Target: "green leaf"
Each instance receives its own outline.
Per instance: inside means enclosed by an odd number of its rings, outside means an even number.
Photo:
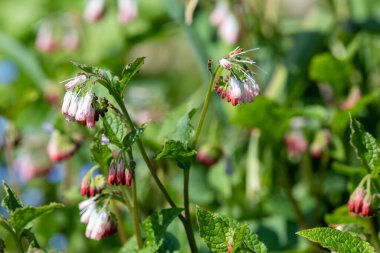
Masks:
[[[329,228],[314,228],[310,229],[304,230],[297,232],[297,234],[306,238],[311,241],[319,243],[322,246],[336,252],[341,253],[360,253],[364,252],[369,253],[376,253],[375,249],[367,242],[362,240],[357,236],[355,236],[347,232],[343,232],[335,229]]]
[[[252,252],[261,253],[267,252],[265,245],[259,241],[258,236],[251,231],[249,229],[247,224],[241,225],[236,221],[229,217],[210,212],[197,206],[197,215],[200,231],[200,235],[205,242],[212,251],[217,253],[222,252],[226,252],[230,246],[232,252],[240,251],[241,252]]]
[[[144,131],[146,126],[146,124],[143,124],[140,128],[136,128],[130,132],[124,137],[123,142],[124,147],[127,148],[131,147],[133,143],[137,140]]]
[[[12,213],[9,220],[11,225],[12,225],[17,234],[19,234],[25,227],[28,223],[42,215],[43,215],[50,212],[55,209],[62,208],[63,208],[63,205],[58,203],[50,203],[49,205],[41,206],[40,207],[26,206],[18,209]]]
[[[191,140],[194,134],[194,128],[190,123],[191,120],[197,110],[198,109],[193,108],[181,118],[178,122],[176,126],[176,130],[172,137],[170,139],[179,141],[183,143],[185,148],[187,148],[189,143]]]
[[[5,250],[5,244],[4,240],[0,238],[0,253],[3,253]]]
[[[262,131],[262,136],[273,141],[281,142],[283,141],[283,137],[288,129],[289,124],[291,117],[296,114],[288,108],[279,105],[273,101],[262,96],[258,96],[253,103],[241,105],[235,109],[235,113],[231,120],[235,124],[245,127],[252,128],[258,128]]]
[[[373,174],[376,175],[380,172],[380,167],[379,148],[377,144],[376,140],[370,133],[366,132],[362,124],[358,121],[354,119],[350,115],[350,122],[351,130],[350,143],[354,148],[358,158],[362,161],[363,165],[373,172]]]
[[[172,233],[166,231],[163,242],[161,246],[158,251],[160,253],[165,253],[178,252],[180,248],[180,244],[178,240]]]
[[[143,64],[144,62],[145,57],[140,57],[138,58],[137,58],[131,63],[126,66],[123,71],[121,80],[120,81],[118,90],[121,95],[121,97],[123,97],[125,88],[131,79],[138,71]]]
[[[108,112],[103,119],[104,133],[109,139],[111,143],[117,146],[122,149],[123,147],[123,140],[126,134],[126,129],[125,125],[120,116],[112,112]]]
[[[145,239],[144,245],[147,247],[159,248],[163,242],[166,230],[169,224],[181,213],[183,209],[179,208],[170,208],[168,209],[164,209],[156,212],[144,220],[143,225],[142,224],[146,237],[146,241]]]
[[[322,53],[324,54],[315,55],[312,59],[309,70],[309,74],[311,79],[317,82],[327,83],[327,84],[331,85],[335,93],[341,93],[341,92],[349,82],[349,78],[351,74],[352,70],[352,65],[348,62],[339,60],[335,58],[329,53]],[[340,71],[333,71],[338,70]]]
[[[109,167],[108,163],[111,157],[112,157],[112,153],[110,149],[109,149],[107,145],[102,145],[101,142],[100,138],[101,134],[99,133],[95,140],[92,144],[91,146],[91,150],[92,160],[93,160],[97,163],[98,163],[101,168],[105,169]]]
[[[191,149],[186,148],[184,144],[182,142],[173,140],[170,140],[165,142],[163,147],[160,153],[157,154],[155,159],[158,160],[165,158],[171,158],[175,159],[179,167],[183,169],[188,168],[190,168],[191,164],[192,164],[193,158],[196,153],[196,151]]]
[[[3,182],[3,187],[6,195],[4,199],[2,201],[2,206],[7,209],[7,210],[10,214],[16,210],[16,209],[24,207],[22,202],[13,190],[14,189],[10,188],[8,184],[4,181]]]

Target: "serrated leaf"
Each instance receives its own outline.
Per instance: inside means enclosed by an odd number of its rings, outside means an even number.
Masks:
[[[309,74],[311,79],[317,82],[326,83],[330,85],[333,89],[335,93],[340,93],[347,84],[352,71],[352,66],[349,62],[341,61],[337,59],[327,52],[322,54],[316,55],[312,58],[309,70]],[[334,69],[339,69],[339,71],[330,71]]]
[[[355,236],[347,232],[343,232],[335,229],[329,228],[315,228],[311,229],[303,230],[296,233],[312,241],[318,243],[322,246],[330,250],[340,253],[364,253],[362,252],[371,253],[376,253],[375,249],[367,242],[362,240],[357,236]]]
[[[258,236],[248,229],[248,225],[241,225],[236,221],[229,217],[210,212],[204,209],[197,207],[197,215],[200,231],[200,235],[205,242],[212,251],[218,253],[227,251],[230,246],[231,252],[235,252],[239,250],[242,252],[257,252],[255,253],[267,252],[265,245],[259,241]]]
[[[100,137],[100,133],[98,136],[92,144],[91,146],[91,150],[92,160],[99,164],[100,167],[104,169],[108,168],[108,162],[112,156],[112,152],[111,151],[108,147],[107,145],[102,145],[101,142]]]
[[[123,140],[126,134],[126,129],[125,125],[120,116],[114,113],[110,112],[103,117],[103,119],[104,133],[110,141],[113,144],[117,146],[122,149],[123,147]]]
[[[183,143],[185,148],[188,148],[188,145],[192,138],[194,134],[194,128],[190,123],[191,120],[197,110],[198,109],[193,108],[182,117],[178,122],[176,126],[176,130],[171,139],[179,141]]]
[[[144,244],[145,247],[155,247],[158,249],[161,245],[167,228],[170,223],[181,213],[183,209],[179,208],[171,208],[167,209],[164,209],[156,212],[144,220],[143,225],[142,224],[146,237]]]
[[[350,143],[354,148],[358,158],[361,160],[364,166],[371,170],[374,175],[377,175],[380,171],[380,165],[379,148],[377,144],[376,140],[370,133],[366,132],[362,124],[358,121],[350,116],[350,124],[351,130]]]
[[[125,88],[133,76],[137,73],[140,68],[144,63],[144,61],[145,57],[138,57],[140,58],[136,58],[133,62],[128,64],[124,69],[122,73],[122,77],[120,81],[118,90],[121,95],[121,97],[123,97]]]
[[[7,210],[10,214],[17,209],[23,207],[23,203],[22,202],[18,197],[11,187],[4,181],[3,182],[3,187],[6,195],[2,201],[2,206],[7,209]]]
[[[155,159],[158,160],[165,158],[171,158],[176,160],[178,166],[183,169],[188,168],[190,168],[191,164],[192,164],[193,158],[196,153],[196,151],[195,150],[186,148],[182,142],[173,140],[170,140],[165,142],[161,152],[157,154]]]
[[[144,131],[146,126],[146,124],[143,124],[140,128],[136,128],[130,132],[125,136],[123,140],[123,144],[125,148],[129,148],[140,136]]]
[[[50,212],[54,210],[54,209],[63,208],[63,205],[58,203],[50,203],[49,205],[41,206],[39,207],[27,206],[20,208],[19,208],[11,214],[9,221],[10,223],[13,227],[17,234],[18,234],[24,229],[27,224],[38,217]]]

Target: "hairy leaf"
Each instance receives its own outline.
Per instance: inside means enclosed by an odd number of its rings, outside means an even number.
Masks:
[[[100,133],[98,136],[92,144],[91,147],[91,152],[92,158],[95,162],[99,164],[100,167],[104,169],[108,168],[108,162],[111,157],[112,157],[112,153],[110,149],[109,149],[107,145],[102,145],[101,142],[100,137]]]
[[[360,253],[364,252],[369,253],[376,253],[375,249],[367,242],[362,240],[357,236],[355,236],[347,232],[343,232],[335,229],[329,228],[312,228],[314,229],[309,229],[297,232],[297,234],[303,236],[311,241],[319,243],[322,246],[336,252],[341,253]]]
[[[351,145],[353,146],[358,157],[362,162],[364,166],[371,170],[374,175],[377,175],[380,171],[380,165],[379,148],[377,144],[376,140],[370,133],[366,132],[362,124],[357,120],[350,117],[351,125],[350,123],[351,128],[351,132],[350,141]]]
[[[143,228],[146,235],[146,239],[144,243],[145,247],[155,247],[159,248],[163,242],[166,230],[169,224],[180,214],[183,209],[179,208],[171,208],[167,209],[164,209],[156,212],[144,220],[143,224]]]
[[[129,148],[140,136],[144,131],[146,126],[146,124],[143,124],[140,128],[136,128],[130,132],[124,137],[123,142],[125,148]]]
[[[117,146],[122,149],[123,147],[123,140],[126,134],[126,128],[124,123],[119,115],[115,114],[116,113],[108,112],[103,119],[103,123],[105,134],[109,139],[111,143]]]
[[[137,73],[140,68],[144,63],[144,61],[145,57],[140,57],[138,58],[137,58],[131,63],[126,66],[123,71],[118,90],[121,95],[122,98],[124,94],[124,91],[131,78]]]
[[[8,184],[4,181],[3,182],[3,187],[6,195],[2,201],[2,206],[7,209],[7,210],[10,214],[16,210],[16,209],[24,207],[23,206],[23,205],[22,201],[21,201],[13,190],[14,189],[10,188]]]
[[[42,215],[43,215],[50,212],[54,210],[54,209],[63,208],[63,205],[58,203],[51,203],[48,205],[38,207],[28,206],[27,206],[20,208],[19,208],[11,214],[10,219],[10,223],[13,227],[17,234],[21,232],[25,227],[28,223]]]
[[[187,148],[189,143],[192,138],[194,134],[194,128],[190,123],[191,120],[197,110],[197,109],[194,108],[187,113],[181,118],[179,120],[176,126],[176,130],[171,138],[171,139],[179,141],[183,144],[185,148]]]
[[[156,160],[159,160],[165,158],[171,158],[175,159],[179,167],[183,169],[188,168],[192,165],[193,157],[196,153],[196,151],[191,149],[186,148],[182,142],[173,140],[170,140],[165,142],[163,147],[160,153],[156,155]]]
[[[200,229],[200,235],[205,242],[212,251],[218,253],[227,252],[229,247],[233,253],[239,250],[242,252],[257,252],[255,253],[267,252],[265,245],[259,241],[258,236],[248,229],[248,224],[241,225],[236,221],[229,217],[210,212],[197,206],[197,216]]]

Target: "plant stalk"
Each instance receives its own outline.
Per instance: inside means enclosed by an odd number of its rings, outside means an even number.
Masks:
[[[119,209],[116,204],[115,200],[110,201],[112,202],[113,208],[116,218],[118,224],[118,228],[117,233],[118,233],[121,244],[122,245],[124,245],[126,243],[127,239],[127,237],[123,228],[122,217],[122,216]]]

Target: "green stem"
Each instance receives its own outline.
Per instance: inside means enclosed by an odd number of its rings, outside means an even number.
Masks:
[[[207,94],[205,98],[204,104],[202,110],[195,134],[192,146],[194,149],[197,143],[203,124],[206,114],[209,104],[211,97],[212,92],[214,85],[215,78],[220,74],[223,69],[218,65],[213,74],[210,80]]]
[[[16,233],[15,233],[13,229],[6,220],[2,220],[0,216],[0,225],[4,227],[3,228],[7,230],[13,238],[17,247],[18,251],[18,252],[22,253],[26,252],[22,244],[21,239],[19,240]]]
[[[189,244],[192,252],[198,252],[196,242],[194,236],[191,219],[190,209],[189,194],[189,180],[190,168],[188,167],[184,169],[184,186],[183,190],[184,194],[184,204],[186,221],[188,230],[191,232],[189,233],[188,234]]]
[[[376,217],[372,217],[368,220],[368,224],[371,235],[371,241],[374,247],[376,248],[376,249],[378,253],[380,249],[378,237],[378,234]]]
[[[160,179],[158,177],[145,150],[144,146],[141,140],[137,138],[137,144],[140,152],[149,170],[160,190],[172,208],[176,208],[177,206],[176,205],[166,190]],[[185,217],[181,214],[178,216],[182,223],[185,229],[189,243],[190,246],[192,250],[192,252],[197,252],[194,236],[191,228],[189,225],[189,223]],[[123,102],[121,98],[113,95],[116,101],[124,115],[128,123],[129,127],[134,131],[135,127]]]
[[[123,227],[122,216],[120,211],[116,204],[115,200],[110,201],[112,202],[113,207],[116,218],[118,224],[118,228],[117,230],[121,244],[122,245],[124,245],[125,244],[127,240],[127,236],[126,235]]]

